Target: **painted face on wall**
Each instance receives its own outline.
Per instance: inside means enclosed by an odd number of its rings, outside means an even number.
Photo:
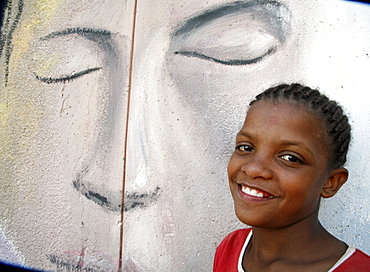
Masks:
[[[201,1],[197,0],[179,1],[138,1],[131,83],[129,135],[125,135],[130,55],[134,1],[112,1],[32,0],[12,2],[12,21],[3,25],[11,44],[5,44],[2,51],[4,74],[0,95],[0,143],[1,147],[0,190],[3,215],[1,228],[26,263],[48,269],[47,262],[67,267],[77,267],[83,263],[88,267],[102,267],[108,271],[117,267],[119,248],[123,246],[123,259],[129,257],[141,264],[144,269],[193,270],[210,267],[215,246],[237,221],[233,216],[232,200],[228,194],[226,168],[235,132],[240,129],[247,105],[254,95],[269,86],[286,81],[301,81],[320,86],[338,86],[336,69],[347,67],[353,72],[353,66],[333,65],[349,56],[342,42],[323,37],[342,37],[330,27],[338,22],[330,1],[227,1],[223,0]],[[119,232],[125,143],[127,137],[124,240],[121,245]],[[324,58],[329,72],[324,78],[321,72]],[[17,5],[23,3],[21,16],[17,18]]]
[[[55,264],[72,268],[84,263],[84,268],[100,268],[108,271],[117,269],[120,240],[120,214],[122,194],[124,141],[127,105],[128,72],[130,49],[126,28],[131,25],[131,15],[126,11],[132,8],[122,1],[39,1],[9,1],[9,13],[3,27],[6,38],[2,52],[2,82],[0,94],[1,132],[1,185],[2,229],[17,251],[18,258],[28,266],[55,269]]]

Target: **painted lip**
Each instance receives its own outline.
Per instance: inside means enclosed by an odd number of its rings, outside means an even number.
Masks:
[[[251,185],[244,183],[239,183],[235,182],[238,187],[238,193],[240,197],[241,198],[245,200],[254,201],[267,201],[272,200],[279,197],[277,195],[263,189],[257,186]]]
[[[59,254],[51,254],[47,255],[48,260],[56,266],[58,270],[79,271],[93,271],[91,272],[103,271],[112,272],[117,270],[119,262],[112,257],[106,254],[99,252],[94,252],[91,254],[87,254],[87,249],[83,249],[82,251],[71,251],[63,252]]]

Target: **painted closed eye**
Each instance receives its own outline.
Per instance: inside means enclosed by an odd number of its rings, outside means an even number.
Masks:
[[[40,39],[34,50],[33,57],[33,74],[37,80],[44,82],[48,84],[53,83],[64,83],[98,71],[103,69],[104,59],[104,52],[101,47],[110,36],[109,32],[100,31],[89,29],[74,28],[52,33]]]
[[[290,12],[285,6],[275,1],[251,1],[247,2],[237,2],[206,11],[199,15],[188,20],[173,33],[172,49],[176,55],[191,57],[212,61],[226,65],[246,65],[256,63],[277,51],[280,45],[284,43],[290,31]]]
[[[36,79],[37,79],[48,84],[53,83],[67,82],[75,79],[87,74],[89,74],[95,71],[102,69],[102,67],[96,67],[94,68],[90,68],[77,72],[72,72],[71,74],[67,74],[61,75],[57,77],[44,77],[40,76],[35,73],[34,74]]]

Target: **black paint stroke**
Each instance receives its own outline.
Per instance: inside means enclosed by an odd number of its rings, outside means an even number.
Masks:
[[[88,199],[94,202],[105,209],[110,211],[117,212],[121,211],[121,198],[122,196],[121,191],[116,191],[110,194],[103,195],[102,193],[98,193],[98,189],[90,183],[83,181],[89,169],[86,168],[78,174],[76,179],[72,183],[73,187],[84,196]],[[159,186],[155,190],[151,191],[143,192],[139,192],[125,193],[124,200],[124,211],[132,210],[138,208],[144,208],[154,203],[158,200],[161,191]]]
[[[173,53],[175,54],[184,55],[184,56],[200,58],[201,59],[209,60],[226,65],[234,66],[254,64],[259,62],[266,57],[271,54],[275,52],[277,48],[276,46],[273,46],[264,54],[262,56],[252,59],[244,60],[238,59],[240,60],[222,60],[207,56],[203,54],[197,53],[199,52],[189,51],[177,51]]]
[[[49,261],[57,266],[58,270],[62,268],[67,270],[68,271],[82,271],[83,268],[81,264],[77,263],[77,264],[69,260],[65,260],[62,258],[54,254],[49,254],[51,255],[46,255]],[[95,270],[95,269],[90,267],[88,271],[101,271],[99,270]]]
[[[63,82],[63,83],[71,81],[82,76],[93,72],[99,70],[103,68],[101,67],[94,67],[96,68],[91,68],[69,75],[62,76],[57,78],[49,77],[41,77],[36,74],[35,75],[36,79],[37,79],[44,82],[48,84],[54,83],[58,83]]]
[[[0,58],[3,54],[5,48],[4,74],[4,78],[5,80],[4,85],[7,86],[9,74],[9,66],[10,58],[12,51],[12,42],[13,34],[17,27],[22,13],[23,11],[23,0],[19,0],[18,3],[14,20],[10,28],[9,32],[7,32],[7,27],[10,21],[11,11],[13,7],[12,6],[12,1],[8,1],[7,8],[8,11],[6,17],[5,24],[2,28],[1,30],[0,43]]]
[[[9,14],[10,10],[6,7],[8,7],[10,3],[7,1],[1,1],[0,8],[1,9],[0,12],[0,29],[2,28],[4,23],[5,23],[5,24],[9,22]],[[4,22],[4,18],[8,18],[8,20],[5,20]],[[5,13],[7,10],[7,15],[5,15]]]
[[[124,203],[124,211],[128,211],[137,208],[141,208],[146,207],[153,203],[157,201],[160,195],[161,191],[160,187],[158,187],[153,191],[144,193],[140,193],[134,192],[125,194]]]
[[[12,1],[7,1],[7,3],[5,7],[3,5],[2,16],[1,28],[0,45],[0,57],[2,56],[4,49],[5,44],[7,40],[8,34],[8,29],[10,21],[11,15],[12,5]],[[5,19],[4,20],[4,16],[5,14]],[[6,12],[6,16],[5,13],[5,11]],[[6,68],[5,71],[6,73]]]
[[[86,168],[78,174],[77,175],[76,179],[72,181],[73,187],[84,196],[88,199],[91,200],[100,206],[108,210],[112,211],[117,212],[121,211],[121,203],[120,201],[121,197],[121,193],[117,192],[115,197],[111,196],[112,197],[104,196],[96,191],[93,185],[89,184],[90,183],[83,182],[84,177],[88,171],[88,169]]]
[[[57,271],[71,271],[78,272],[87,271],[92,272],[111,271],[115,271],[115,265],[110,261],[105,258],[101,257],[99,259],[99,263],[95,260],[86,260],[84,253],[79,256],[75,256],[71,254],[65,254],[60,256],[55,254],[47,254],[46,257],[51,263],[56,265]]]
[[[77,27],[73,28],[69,28],[59,31],[55,31],[45,36],[40,38],[41,42],[47,40],[61,36],[64,36],[73,34],[77,34],[88,38],[89,39],[94,40],[98,37],[111,37],[113,33],[109,31],[104,29],[97,29],[80,27]]]

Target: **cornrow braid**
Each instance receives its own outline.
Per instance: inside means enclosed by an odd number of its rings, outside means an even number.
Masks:
[[[326,96],[322,94],[317,90],[307,87],[297,83],[291,84],[282,84],[268,89],[256,96],[255,100],[250,102],[250,106],[259,101],[270,101],[274,103],[289,102],[303,106],[310,112],[316,115],[322,122],[323,126],[326,130],[329,155],[329,165],[332,169],[341,167],[346,163],[349,145],[351,137],[351,128],[347,117],[344,113],[340,105],[335,101],[331,100]]]

